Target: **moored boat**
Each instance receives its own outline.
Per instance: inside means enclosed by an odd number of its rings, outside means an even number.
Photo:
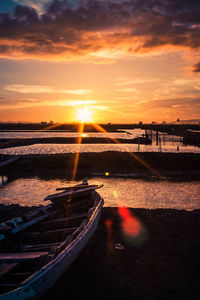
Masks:
[[[38,299],[58,280],[65,270],[67,270],[87,243],[97,227],[103,203],[103,199],[95,190],[101,186],[93,185],[83,185],[68,189],[69,188],[65,188],[65,199],[62,192],[50,197],[51,203],[21,217],[12,219],[0,224],[0,297],[1,300],[20,299]],[[60,198],[58,194],[62,194]]]

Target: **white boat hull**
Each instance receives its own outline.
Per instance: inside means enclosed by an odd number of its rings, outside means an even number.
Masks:
[[[49,290],[62,275],[71,265],[75,260],[79,254],[86,245],[97,227],[99,220],[102,207],[104,203],[103,199],[100,200],[87,224],[83,228],[74,240],[53,260],[43,267],[37,272],[27,279],[21,286],[14,290],[0,296],[0,300],[13,300],[38,299]]]

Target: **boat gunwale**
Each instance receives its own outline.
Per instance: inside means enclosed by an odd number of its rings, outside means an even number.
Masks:
[[[93,225],[91,224],[94,218],[95,219],[98,213],[100,213],[101,209],[103,205],[103,199],[102,197],[99,201],[98,205],[95,207],[94,211],[90,217],[88,221],[79,234],[67,245],[66,246],[55,258],[36,272],[31,276],[25,280],[23,284],[27,282],[40,273],[47,272],[49,267],[53,265],[57,262],[60,261],[66,254],[68,250],[69,252],[71,248],[73,248],[75,243],[79,240],[81,236],[85,235],[88,230],[89,230],[89,226]],[[81,225],[76,229],[79,230],[81,226]]]
[[[104,201],[102,197],[101,197],[96,191],[97,195],[95,195],[100,197],[98,200],[94,198],[94,204],[96,200],[98,202],[96,205],[94,210],[90,216],[87,223],[84,225],[80,233],[68,244],[66,246],[58,255],[40,269],[32,274],[32,275],[19,284],[16,288],[0,295],[0,299],[4,297],[6,298],[4,299],[11,299],[10,296],[15,296],[16,293],[24,292],[26,293],[30,291],[35,292],[34,295],[37,299],[37,291],[33,288],[34,284],[51,271],[55,266],[55,265],[60,263],[75,246],[81,240],[86,236],[88,232],[92,227],[93,223],[95,226],[94,220],[98,218],[98,215],[100,215],[101,209],[103,207]],[[78,229],[77,230],[81,229],[81,224]],[[54,281],[56,282],[60,276]],[[80,251],[85,247],[83,246]],[[70,263],[70,264],[74,262],[74,260]],[[25,298],[23,299],[27,299],[29,298]],[[46,291],[45,289],[44,294]],[[40,295],[38,296],[41,296],[41,292]],[[89,209],[88,212],[89,214]]]

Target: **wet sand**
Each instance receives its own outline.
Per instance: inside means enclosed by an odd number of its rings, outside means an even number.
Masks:
[[[200,299],[199,283],[200,273],[200,211],[186,212],[188,211],[166,210],[161,209],[157,210],[135,209],[130,210],[142,224],[142,229],[140,233],[137,237],[132,237],[125,235],[122,229],[122,221],[116,208],[104,208],[98,229],[93,236],[86,247],[78,258],[71,267],[48,293],[41,300],[54,299],[69,299],[78,300],[83,299],[87,300],[94,299],[111,299],[115,300],[122,299],[160,299],[177,299]],[[118,243],[124,248],[120,250],[115,248]]]

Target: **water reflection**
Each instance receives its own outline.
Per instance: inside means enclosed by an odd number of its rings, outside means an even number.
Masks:
[[[0,154],[17,155],[40,154],[57,154],[72,153],[76,153],[80,151],[80,153],[93,152],[115,151],[124,152],[138,152],[138,145],[134,144],[80,144],[82,145],[76,144],[35,144],[35,145],[15,147],[12,148],[0,149]],[[200,148],[193,146],[179,146],[179,150],[177,150],[177,145],[166,145],[166,144],[162,146],[162,152],[176,153],[180,152],[185,153],[200,153]],[[144,145],[140,145],[139,152],[159,152],[161,151],[158,146]]]
[[[84,152],[98,152],[109,151],[132,152],[170,152],[177,153],[181,152],[188,153],[200,153],[200,148],[196,146],[183,145],[182,141],[183,139],[182,137],[171,135],[166,134],[168,133],[163,133],[147,130],[136,129],[125,132],[106,132],[104,129],[96,128],[102,132],[89,132],[85,133],[77,132],[51,132],[53,131],[47,132],[0,132],[0,138],[17,138],[21,139],[26,138],[38,138],[61,137],[73,137],[82,138],[86,136],[89,137],[108,137],[116,142],[116,144],[84,144],[80,145],[76,144],[36,144],[28,146],[24,146],[2,149],[0,149],[0,154],[18,155],[37,154],[56,154]],[[128,140],[143,136],[147,135],[152,141],[152,145],[130,144]],[[119,144],[116,139],[127,139],[127,144]]]
[[[7,176],[1,175],[0,176],[0,187],[1,187],[6,184],[8,180]]]
[[[81,137],[79,136],[86,137],[105,137],[114,138],[131,139],[141,135],[144,134],[144,130],[140,129],[136,129],[125,132],[127,131],[121,132],[108,132],[104,133],[100,132],[84,132],[86,133],[82,134],[79,132],[72,132],[52,131],[46,132],[40,131],[34,132],[30,131],[30,132],[25,131],[17,132],[10,132],[8,131],[4,132],[0,132],[0,138],[8,138],[12,139],[15,138],[19,139],[28,138],[43,138],[64,137],[64,138],[71,137]]]
[[[104,178],[97,177],[90,180],[91,184],[104,184],[104,187],[99,191],[104,199],[105,202],[105,206],[116,207],[122,206],[137,208],[147,208],[151,209],[162,208],[169,208],[191,210],[196,209],[200,209],[199,195],[200,193],[200,183],[197,181],[187,182],[155,181],[151,181],[139,179],[132,179],[112,178],[108,177]],[[43,200],[47,195],[55,192],[56,188],[73,185],[79,183],[79,181],[74,181],[62,179],[54,179],[44,180],[34,177],[35,178],[25,179],[23,178],[14,180],[3,186],[0,190],[0,199],[1,203],[17,203],[30,206],[44,204]]]

